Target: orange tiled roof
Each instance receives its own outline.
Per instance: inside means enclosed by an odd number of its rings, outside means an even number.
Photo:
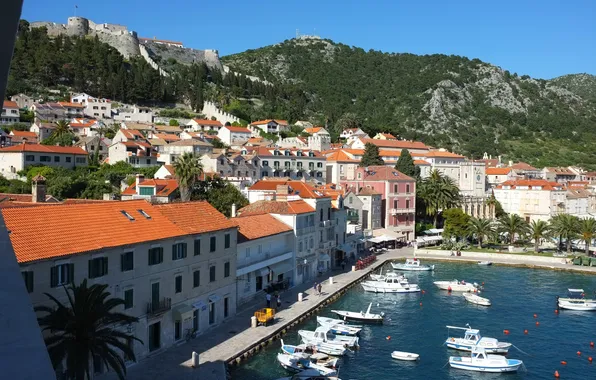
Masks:
[[[360,160],[356,159],[355,159],[350,156],[343,150],[337,150],[327,155],[327,161],[334,162],[360,162]]]
[[[180,139],[181,138],[173,134],[161,133],[156,133],[155,135],[154,133],[154,138],[162,139],[165,141],[179,141]]]
[[[505,175],[509,174],[512,170],[510,167],[502,168],[488,167],[490,168],[486,168],[486,175]]]
[[[506,181],[501,184],[497,185],[496,189],[502,189],[506,186],[510,186],[510,189],[515,189],[520,186],[527,187],[532,190],[539,190],[538,187],[540,187],[540,190],[562,190],[563,188],[561,184],[554,182],[550,182],[546,180],[538,179],[527,180],[525,179],[519,179],[517,180],[512,180]]]
[[[259,180],[248,189],[250,191],[276,191],[278,185],[285,185],[290,187],[289,195],[298,195],[302,198],[321,198],[326,196],[320,192],[320,191],[314,188],[303,182],[295,180],[289,180],[284,179],[280,180]]]
[[[11,147],[0,148],[0,152],[28,152],[51,153],[57,153],[79,155],[83,155],[87,156],[87,152],[79,147],[69,147],[55,146],[36,144],[18,144],[20,145],[9,146]]]
[[[232,228],[236,228],[236,224],[227,218],[210,204],[206,201],[195,201],[193,202],[186,202],[163,204],[154,206],[164,215],[180,228],[188,233],[193,234],[203,233]]]
[[[431,164],[424,160],[413,160],[414,164],[417,165],[429,165]]]
[[[425,153],[424,154],[425,157],[432,157],[451,158],[465,158],[464,156],[450,152],[444,151],[430,151]]]
[[[589,181],[568,181],[565,185],[569,188],[585,188],[590,184]]]
[[[370,166],[366,168],[358,168],[356,172],[362,173],[362,179],[358,182],[365,181],[383,181],[387,180],[394,181],[415,181],[414,179],[396,170],[392,167],[383,165],[379,165],[377,166]]]
[[[156,196],[169,196],[177,190],[179,186],[177,180],[173,179],[146,179],[138,185],[141,187],[156,187]],[[122,192],[122,195],[136,195],[136,183],[134,183],[131,185]]]
[[[2,212],[18,262],[23,263],[72,255],[79,253],[98,251],[109,248],[187,235],[187,233],[159,212],[154,206],[143,200],[120,202],[103,202],[79,204],[73,204],[3,209]],[[41,234],[38,232],[47,230],[47,226],[52,226],[52,232]],[[152,219],[147,219],[138,210],[144,210]],[[133,217],[134,221],[129,220],[122,212],[123,210]]]
[[[262,120],[249,123],[252,125],[258,125],[267,124],[272,121],[276,122],[277,124],[284,125],[288,125],[288,121],[287,120],[275,119],[269,119],[265,120]]]
[[[261,200],[263,201],[258,201],[246,206],[238,211],[241,216],[257,215],[273,213],[276,214],[295,214],[314,213],[316,210],[303,200],[283,201],[273,201]]]
[[[120,132],[128,139],[135,139],[135,136],[139,138],[145,138],[143,134],[138,130],[132,129],[120,129]]]
[[[387,139],[396,139],[396,137],[389,133],[380,133],[380,135],[381,135]]]
[[[83,119],[73,119],[76,121],[69,123],[69,127],[76,128],[81,128],[90,127],[97,123],[97,120],[93,119],[87,119],[89,120]]]
[[[252,215],[235,218],[231,220],[236,223],[239,228],[238,235],[238,243],[241,243],[245,241],[257,239],[282,233],[292,231],[294,230],[289,226],[268,214],[263,214],[261,215]]]
[[[320,127],[313,127],[311,128],[306,128],[305,127],[304,132],[311,134],[317,133],[322,129],[324,128]]]
[[[251,132],[250,130],[244,127],[232,126],[227,126],[223,127],[225,128],[232,132],[241,133],[246,133],[250,134]]]
[[[563,167],[547,167],[546,170],[553,173],[557,174],[568,175],[575,175],[575,173],[571,170],[569,168]]]
[[[19,108],[16,102],[7,100],[4,100],[3,103],[3,108],[14,108],[18,109]]]
[[[84,108],[86,107],[81,104],[77,103],[65,102],[59,102],[57,103],[64,107],[79,108]]]
[[[193,119],[196,123],[200,125],[214,126],[218,126],[220,127],[224,125],[220,122],[216,120],[202,119]]]
[[[519,162],[512,165],[511,164],[511,168],[515,170],[523,170],[534,171],[539,170],[534,167],[524,162]]]
[[[13,136],[20,137],[33,138],[37,138],[37,134],[35,132],[25,131],[12,130],[11,133]]]
[[[422,142],[412,141],[392,140],[370,139],[361,138],[360,140],[365,144],[367,143],[371,143],[378,146],[378,147],[406,149],[412,149],[427,150],[431,149]]]

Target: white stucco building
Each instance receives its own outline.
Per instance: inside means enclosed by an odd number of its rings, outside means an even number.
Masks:
[[[224,126],[219,130],[217,135],[220,140],[225,144],[229,146],[241,146],[249,140],[251,136],[251,132],[249,129],[242,127],[228,126]]]
[[[87,166],[87,152],[78,147],[69,147],[53,146],[37,144],[26,144],[26,143],[3,148],[0,148],[0,174],[9,179],[19,178],[18,172],[25,169],[27,166],[36,165],[41,165],[55,167],[71,168],[82,166]]]
[[[566,192],[561,184],[544,180],[516,180],[508,181],[496,186],[493,191],[495,197],[500,203],[506,213],[515,213],[529,222],[535,220],[542,220],[546,221],[556,215],[566,212]]]
[[[19,108],[16,102],[12,101],[4,100],[3,102],[2,111],[0,114],[0,124],[11,124],[16,123],[20,121],[20,113]]]

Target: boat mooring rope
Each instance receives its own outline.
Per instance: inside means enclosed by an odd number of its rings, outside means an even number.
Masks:
[[[512,347],[516,348],[519,351],[524,354],[528,356],[533,357],[533,355],[527,353],[516,346],[512,344]]]
[[[441,368],[442,369],[446,367],[449,363],[449,359]]]

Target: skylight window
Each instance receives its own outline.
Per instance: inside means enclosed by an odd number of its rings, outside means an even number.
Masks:
[[[128,219],[131,221],[134,221],[135,219],[134,217],[124,210],[119,211]]]
[[[151,219],[151,216],[148,214],[143,210],[141,209],[136,210],[143,216],[147,219]]]

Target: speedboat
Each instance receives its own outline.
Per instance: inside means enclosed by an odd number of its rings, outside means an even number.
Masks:
[[[370,303],[366,312],[362,311],[360,312],[355,312],[339,310],[331,310],[331,312],[336,314],[341,317],[345,320],[352,320],[370,323],[382,323],[384,318],[384,313],[376,314],[370,313],[371,308],[373,303]]]
[[[358,335],[363,327],[354,325],[349,325],[344,321],[339,319],[317,316],[317,321],[319,325],[328,328],[333,334],[340,335]]]
[[[452,281],[437,281],[433,282],[439,289],[458,292],[473,292],[478,290],[478,283],[470,283],[463,281],[454,280]]]
[[[487,298],[481,297],[474,293],[463,293],[463,297],[469,302],[475,304],[483,306],[491,306],[491,301]]]
[[[451,356],[449,359],[449,363],[451,367],[471,371],[499,373],[504,372],[515,372],[523,365],[523,361],[516,359],[509,359],[503,356],[487,354],[483,348],[479,347],[475,347],[472,351],[470,357],[459,357]]]
[[[376,281],[365,281],[361,283],[362,286],[365,291],[379,293],[401,293],[420,292],[420,289],[417,284],[410,284],[404,276],[398,275],[395,273],[388,273],[384,280]]]
[[[382,267],[379,274],[370,274],[369,278],[370,277],[373,281],[383,281],[388,275],[396,273],[397,272],[390,271],[386,271],[386,273],[384,275],[382,269]]]
[[[398,360],[411,361],[415,361],[419,359],[419,354],[405,352],[399,351],[393,351],[391,355],[391,357]]]
[[[588,299],[584,298],[585,294],[583,289],[568,289],[568,297],[562,298],[558,298],[558,307],[564,309],[580,311],[596,311],[596,299]]]
[[[492,265],[492,262],[490,261],[479,261],[477,264],[481,266],[488,266]]]
[[[333,376],[321,375],[317,370],[311,369],[306,369],[290,377],[283,377],[276,380],[341,380],[340,378],[334,375]]]
[[[422,265],[419,259],[415,258],[411,259],[406,259],[406,263],[397,263],[391,262],[393,269],[399,270],[418,271],[430,271],[434,270],[434,265],[428,266],[430,265]]]
[[[329,328],[323,327],[318,327],[315,331],[303,330],[299,330],[298,333],[302,339],[305,344],[313,344],[324,343],[343,346],[346,347],[354,347],[358,346],[359,337],[340,335],[336,335],[330,332]]]
[[[307,358],[314,354],[319,353],[324,353],[328,355],[335,356],[342,356],[347,354],[348,350],[343,346],[336,345],[332,344],[323,343],[315,344],[306,344],[294,345],[284,344],[282,339],[282,352],[286,353],[291,355],[300,356]]]
[[[496,338],[482,337],[477,329],[472,329],[468,324],[467,327],[446,326],[449,329],[456,329],[465,331],[463,338],[459,337],[448,337],[445,343],[447,347],[463,351],[471,351],[476,348],[481,348],[489,353],[497,353],[506,354],[512,345],[511,343],[499,342]]]
[[[319,374],[328,376],[337,374],[336,370],[323,365],[315,364],[309,359],[295,356],[283,353],[279,353],[277,356],[277,360],[284,369],[294,372],[298,372],[302,371],[306,369],[312,369],[316,370]]]

